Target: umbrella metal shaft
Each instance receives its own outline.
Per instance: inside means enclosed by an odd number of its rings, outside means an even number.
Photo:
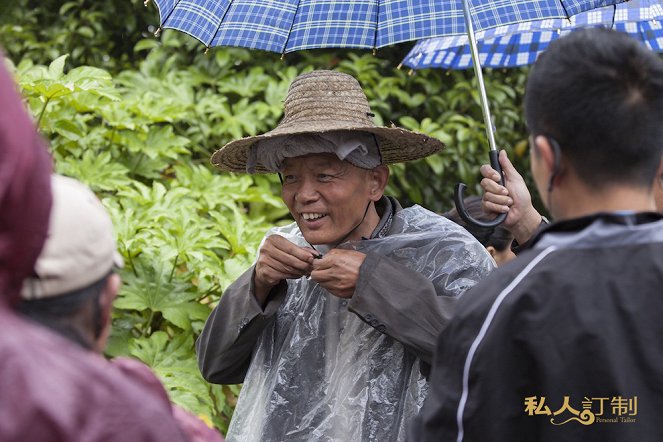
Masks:
[[[480,100],[488,138],[490,150],[497,152],[491,115],[490,110],[488,105],[488,101],[479,58],[478,49],[475,37],[474,30],[471,18],[469,4],[469,0],[463,0],[463,10],[470,46],[471,53],[475,74],[478,82],[480,95]]]

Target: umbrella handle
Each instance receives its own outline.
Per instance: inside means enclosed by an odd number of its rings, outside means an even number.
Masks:
[[[491,228],[496,227],[506,219],[507,214],[503,213],[499,215],[494,219],[490,221],[483,221],[474,219],[467,211],[464,202],[464,193],[467,186],[463,183],[458,183],[455,188],[454,196],[454,200],[457,212],[463,221],[469,225],[482,228]],[[499,163],[498,152],[497,150],[490,150],[489,153],[491,167],[499,173],[500,177],[500,184],[504,187],[504,178],[501,167]]]

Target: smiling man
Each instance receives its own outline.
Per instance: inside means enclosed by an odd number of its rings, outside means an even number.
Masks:
[[[349,75],[331,71],[317,71],[296,77],[285,100],[284,118],[275,129],[265,134],[231,142],[212,156],[213,165],[229,172],[278,172],[282,179],[282,197],[296,223],[270,230],[263,241],[255,264],[228,287],[207,322],[197,344],[199,364],[204,377],[214,383],[244,383],[228,434],[228,440],[266,441],[297,440],[404,440],[406,422],[419,411],[428,390],[427,376],[436,338],[448,321],[459,296],[494,267],[485,249],[459,226],[418,206],[403,209],[396,199],[383,195],[390,174],[386,164],[417,159],[438,151],[444,146],[436,139],[397,128],[376,127],[367,100],[357,81]]]

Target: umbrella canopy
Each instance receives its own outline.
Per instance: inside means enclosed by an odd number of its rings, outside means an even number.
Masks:
[[[209,47],[218,46],[234,46],[266,50],[281,53],[317,48],[378,48],[402,42],[440,36],[461,35],[467,32],[463,10],[463,0],[225,0],[153,0],[160,13],[160,28],[171,28],[190,34]],[[514,23],[551,18],[566,18],[581,12],[622,1],[617,0],[512,0],[468,0],[475,31]]]
[[[553,19],[501,26],[476,33],[480,63],[482,67],[498,68],[524,66],[533,63],[538,55],[548,47],[549,43],[578,28],[605,26],[628,34],[656,52],[663,52],[663,0],[633,0],[614,6],[609,6],[581,13],[568,19]],[[467,36],[452,36],[422,40],[417,43],[401,63],[413,69],[433,68],[466,69],[473,65]]]

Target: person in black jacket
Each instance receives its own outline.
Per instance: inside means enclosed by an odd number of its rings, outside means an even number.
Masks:
[[[526,118],[530,133],[531,169],[540,195],[555,222],[543,227],[516,259],[494,271],[459,300],[454,318],[440,336],[433,366],[431,391],[409,434],[411,441],[663,441],[659,417],[663,404],[663,345],[663,321],[659,320],[663,305],[663,216],[656,212],[653,184],[662,177],[663,103],[663,60],[624,34],[599,28],[574,32],[550,45],[537,61],[528,78],[525,100]]]

